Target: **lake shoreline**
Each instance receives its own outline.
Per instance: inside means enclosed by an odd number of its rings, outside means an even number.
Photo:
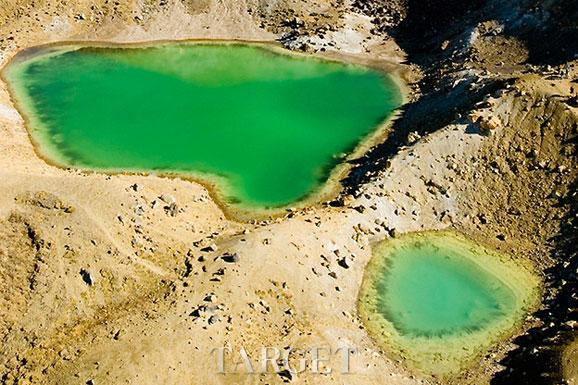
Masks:
[[[221,177],[200,174],[165,171],[125,170],[73,167],[87,173],[103,173],[113,175],[155,175],[165,178],[176,178],[202,184],[208,191],[214,201],[218,204],[229,219],[245,222],[255,220],[274,219],[286,215],[288,209],[294,210],[334,200],[344,191],[340,181],[345,178],[351,169],[351,161],[360,157],[370,148],[383,140],[393,121],[399,117],[398,107],[387,118],[356,144],[354,149],[343,159],[334,165],[323,183],[304,198],[289,204],[275,208],[245,207],[241,205],[228,203],[222,197],[219,186]],[[21,49],[0,68],[0,77],[8,87],[11,98],[16,108],[20,109],[14,92],[6,78],[5,72],[14,61],[24,60],[29,61],[31,57],[38,56],[55,55],[73,50],[92,47],[100,48],[130,49],[159,47],[173,44],[242,45],[262,47],[278,54],[346,64],[352,64],[373,69],[394,82],[399,89],[400,106],[408,101],[408,88],[400,72],[400,66],[390,62],[370,62],[346,55],[327,55],[300,53],[287,50],[275,41],[204,39],[184,39],[173,41],[169,40],[122,43],[101,41],[87,43],[83,41],[71,41],[55,42]],[[38,157],[50,165],[63,169],[70,169],[69,165],[43,153],[40,149],[42,145],[35,140],[30,132],[31,124],[26,114],[21,114],[24,118],[29,136]]]

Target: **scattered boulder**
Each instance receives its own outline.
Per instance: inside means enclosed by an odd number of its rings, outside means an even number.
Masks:
[[[293,377],[293,376],[290,370],[286,369],[285,369],[283,370],[282,370],[277,373],[285,383],[292,381]]]
[[[235,263],[239,261],[239,255],[236,253],[228,254],[230,253],[228,253],[223,255],[222,254],[221,259],[224,261],[228,263]]]
[[[213,243],[210,244],[206,246],[201,248],[201,251],[204,252],[213,252],[217,250],[217,245]]]
[[[488,135],[492,135],[496,130],[502,126],[502,122],[498,117],[494,115],[488,116],[479,112],[480,111],[475,111],[470,114],[469,118],[470,118],[471,122],[478,125],[482,133]]]
[[[162,201],[168,205],[175,203],[176,203],[176,200],[172,195],[168,194],[163,194],[158,198]]]
[[[411,145],[415,143],[421,139],[421,137],[418,132],[414,131],[409,133],[407,138],[406,143],[409,145]]]
[[[172,217],[176,216],[178,212],[178,207],[175,202],[173,202],[164,207],[164,209],[166,214]]]
[[[344,257],[338,260],[338,265],[345,269],[348,269],[350,267],[348,263],[346,258]]]
[[[82,279],[88,286],[92,286],[94,282],[94,281],[89,271],[88,271],[83,268],[82,268],[79,273],[80,273]]]

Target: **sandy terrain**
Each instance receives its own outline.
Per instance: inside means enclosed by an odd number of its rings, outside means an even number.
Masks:
[[[527,52],[519,41],[506,40],[512,55],[508,62],[492,68],[500,40],[483,38],[470,42],[480,60],[470,60],[461,71],[406,63],[406,54],[392,38],[375,33],[373,19],[342,1],[292,1],[224,0],[110,2],[78,0],[72,5],[58,2],[11,0],[0,8],[0,66],[22,49],[47,42],[91,40],[119,42],[204,38],[263,40],[281,39],[293,49],[304,45],[318,53],[396,69],[407,82],[410,104],[388,132],[413,124],[408,140],[390,156],[388,138],[357,165],[364,182],[329,204],[322,202],[277,218],[243,223],[226,217],[202,185],[183,180],[146,176],[107,175],[54,168],[37,157],[21,118],[11,102],[5,83],[0,87],[0,384],[277,384],[285,378],[277,374],[217,374],[218,362],[212,348],[230,347],[235,355],[242,347],[254,358],[263,346],[300,348],[353,346],[358,350],[351,358],[351,374],[340,374],[341,356],[333,355],[328,365],[336,369],[330,374],[305,372],[292,377],[292,384],[434,384],[438,380],[410,372],[378,349],[356,312],[358,292],[373,242],[405,232],[449,228],[534,265],[537,275],[546,281],[545,269],[553,265],[554,237],[563,225],[576,175],[577,93],[578,62],[574,61],[564,76],[536,74],[520,63]],[[498,362],[516,346],[508,340],[480,358],[480,365],[444,383],[483,384],[502,368]],[[448,101],[460,98],[460,90],[479,94],[479,98],[453,114],[440,112]],[[452,90],[445,99],[436,98],[435,86],[424,85],[429,71],[438,71]],[[324,33],[288,37],[287,23],[306,23],[307,31],[323,29]],[[540,325],[540,319],[530,315],[518,333]],[[564,359],[571,362],[576,353],[569,350]],[[459,48],[459,38],[447,46]]]

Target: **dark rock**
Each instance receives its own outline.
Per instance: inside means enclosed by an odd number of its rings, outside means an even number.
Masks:
[[[90,273],[86,270],[85,269],[81,269],[80,272],[81,277],[84,282],[89,286],[92,286],[94,282],[92,277]]]
[[[222,256],[221,257],[222,260],[228,263],[234,263],[238,262],[240,258],[239,258],[238,254],[234,253],[232,254],[225,254]]]
[[[348,265],[347,260],[345,257],[339,260],[338,261],[338,265],[342,267],[343,268],[348,269],[349,267],[349,263]]]
[[[293,377],[293,376],[290,370],[286,369],[279,371],[277,374],[282,378],[283,382],[288,382],[292,381]]]
[[[212,252],[217,250],[217,249],[216,245],[212,244],[211,245],[201,248],[201,251],[204,252]]]

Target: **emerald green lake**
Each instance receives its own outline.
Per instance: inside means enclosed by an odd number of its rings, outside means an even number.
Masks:
[[[498,279],[467,258],[460,256],[460,251],[426,242],[414,242],[399,248],[393,252],[377,284],[379,308],[385,318],[389,319],[401,334],[412,336],[442,336],[467,333],[486,327],[492,322],[509,314],[515,309],[516,299],[513,292]]]
[[[385,240],[373,247],[373,257],[367,266],[359,298],[359,312],[369,332],[385,350],[406,361],[409,366],[434,375],[449,375],[477,362],[478,357],[495,343],[508,337],[523,320],[524,314],[539,302],[539,280],[528,265],[508,255],[497,253],[450,231],[413,233]]]
[[[279,207],[301,200],[319,190],[337,163],[341,154],[350,152],[398,107],[401,101],[399,90],[388,76],[367,68],[301,56],[281,54],[259,45],[174,43],[140,48],[53,47],[17,57],[4,71],[18,105],[28,121],[30,132],[41,154],[48,159],[65,166],[108,171],[140,171],[191,175],[211,182],[225,202],[258,207]]]

